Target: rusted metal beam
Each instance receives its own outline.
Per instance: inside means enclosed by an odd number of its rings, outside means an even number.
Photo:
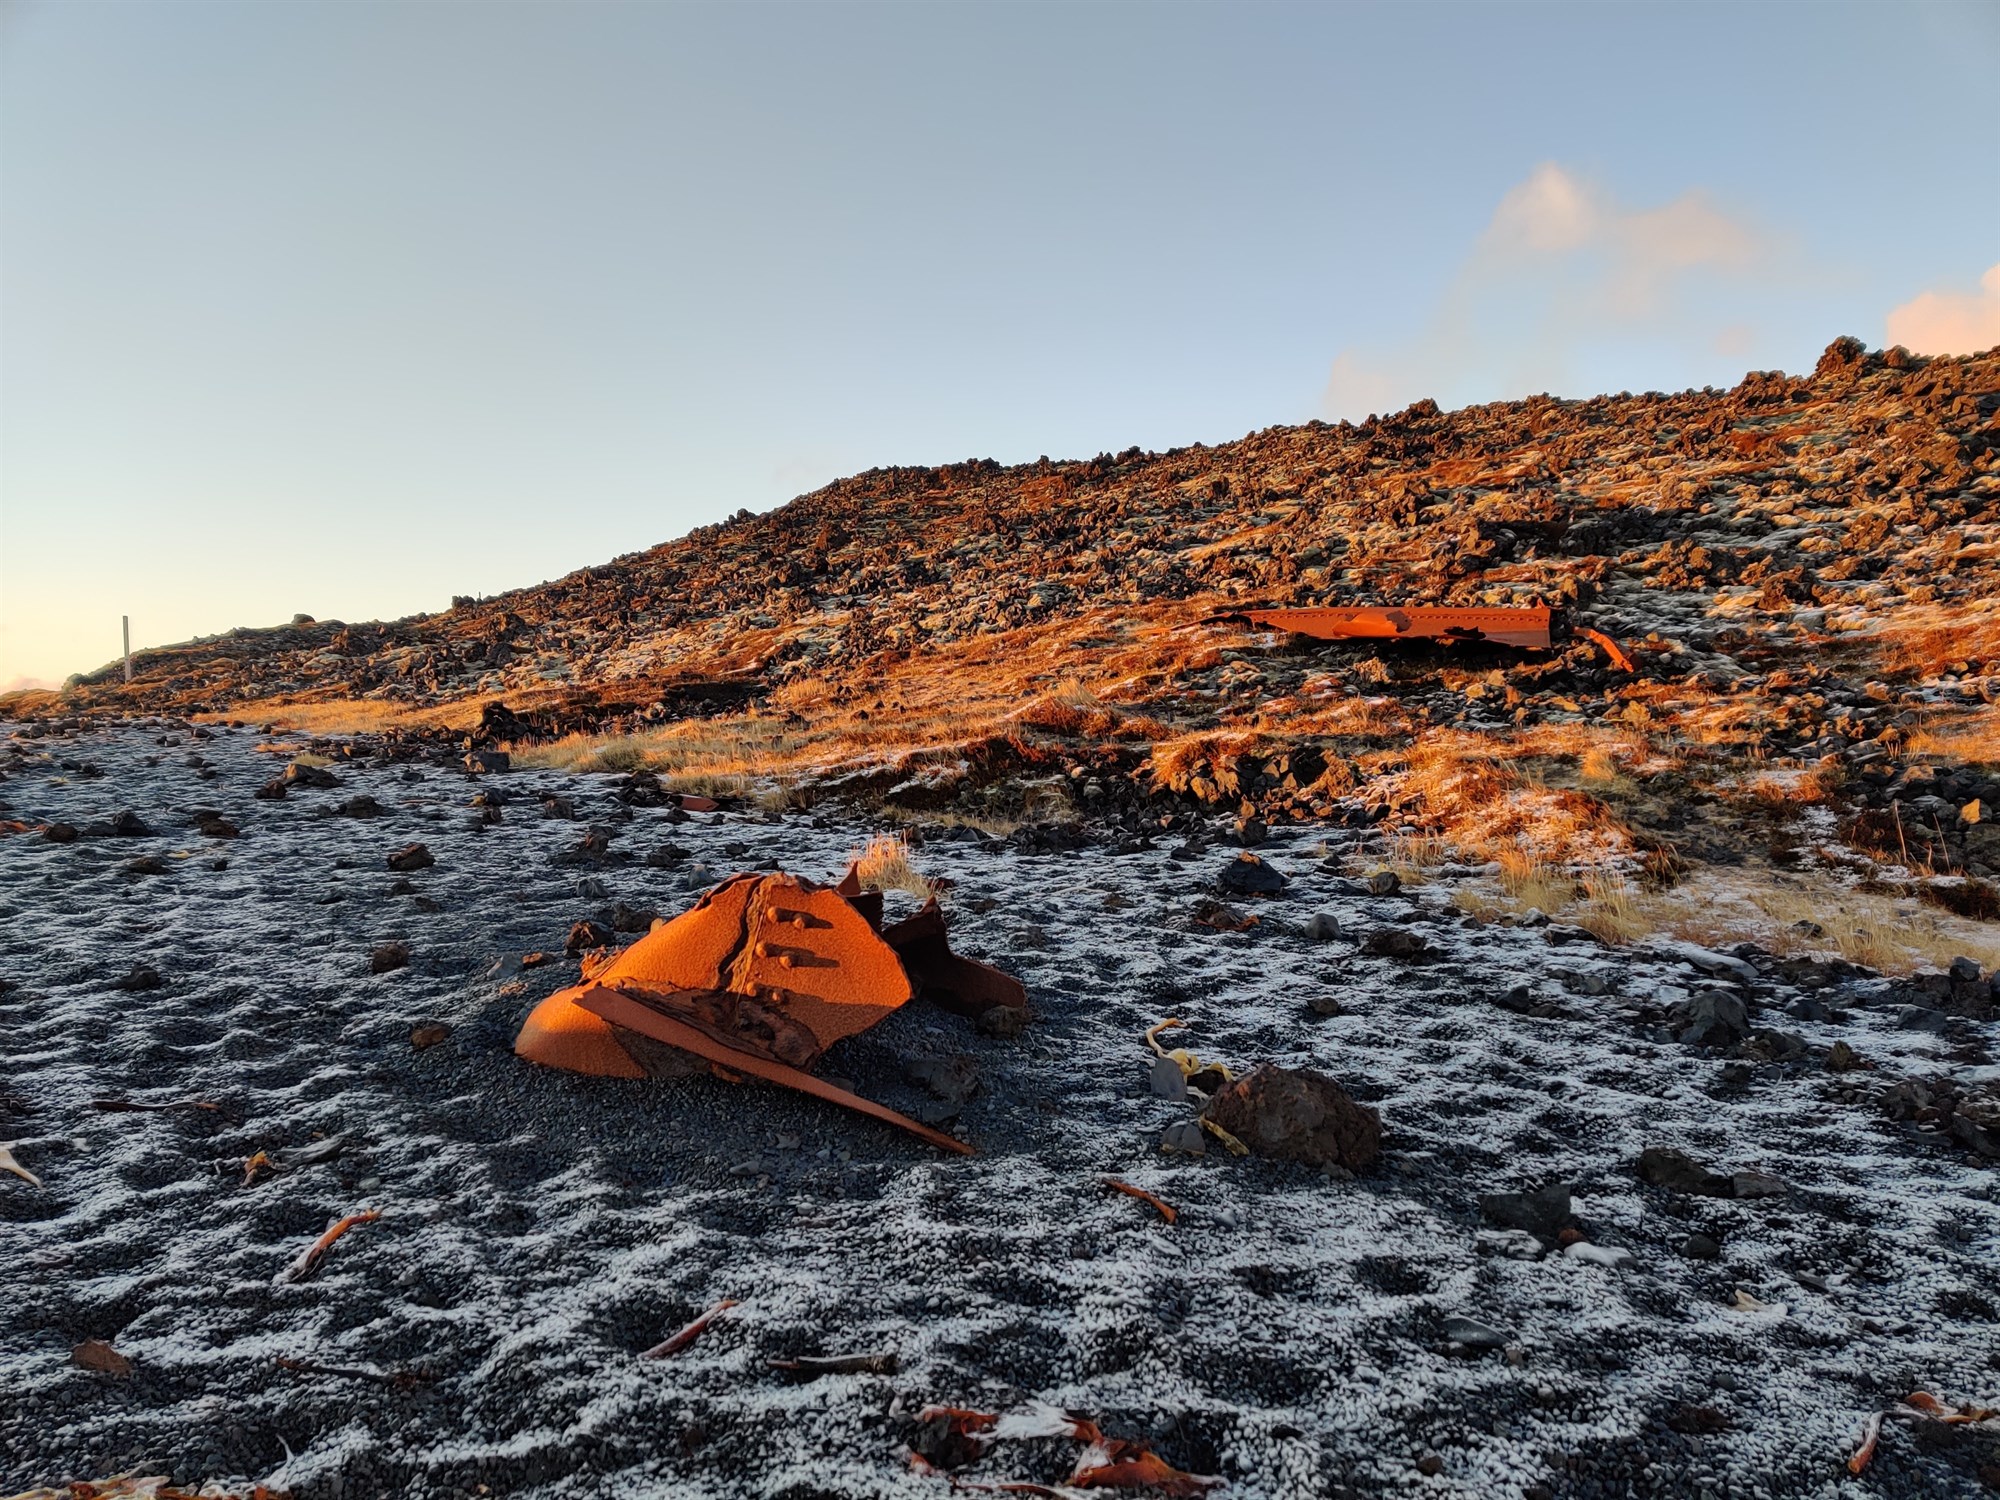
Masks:
[[[1350,639],[1431,639],[1448,643],[1485,641],[1529,650],[1548,650],[1553,644],[1557,612],[1548,606],[1462,607],[1356,606],[1352,607],[1251,607],[1226,613],[1220,619],[1327,640]]]

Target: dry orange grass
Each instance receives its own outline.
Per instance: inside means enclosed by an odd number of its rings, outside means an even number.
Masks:
[[[931,884],[916,869],[907,837],[899,834],[883,834],[872,837],[854,860],[861,885],[865,890],[905,892],[927,901],[935,892]]]
[[[1872,620],[1858,639],[1875,651],[1884,675],[1928,679],[1956,672],[1970,662],[1990,662],[2000,659],[2000,602],[1990,601],[1974,605],[1906,605],[1887,611]]]
[[[497,700],[492,695],[427,705],[391,700],[361,699],[333,699],[314,701],[257,700],[238,704],[223,712],[193,714],[195,722],[248,721],[308,735],[331,735],[376,733],[392,730],[441,730],[458,734],[476,729],[485,703]]]
[[[1828,877],[1705,869],[1670,890],[1648,890],[1612,870],[1584,871],[1579,877],[1531,858],[1503,868],[1497,876],[1464,884],[1453,892],[1454,904],[1487,920],[1518,920],[1532,910],[1589,932],[1613,947],[1631,946],[1654,936],[1673,937],[1716,949],[1747,941],[1784,956],[1838,957],[1887,975],[1942,969],[1958,956],[1970,957],[1989,969],[2000,964],[2000,925],[1957,917],[1910,898],[1862,891]]]
[[[1552,787],[1514,768],[1522,758],[1518,742],[1465,733],[1438,733],[1418,741],[1408,753],[1406,769],[1390,778],[1393,791],[1416,803],[1418,817],[1425,827],[1467,857],[1483,860],[1528,856],[1580,867],[1629,860],[1635,853],[1631,832],[1604,802],[1582,791]]]
[[[2000,705],[1988,705],[1959,714],[1939,717],[1913,730],[1904,746],[1908,753],[1979,765],[2000,764]]]

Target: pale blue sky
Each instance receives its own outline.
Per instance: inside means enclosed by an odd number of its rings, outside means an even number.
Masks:
[[[142,645],[291,617],[391,617],[558,575],[877,464],[1026,459],[1230,439],[1264,426],[1406,403],[1731,383],[1750,367],[1805,368],[1837,333],[1883,342],[1892,311],[1929,291],[1983,328],[1978,280],[2000,255],[2000,5],[424,4],[25,0],[0,14],[0,682],[94,667],[115,655],[122,612]]]

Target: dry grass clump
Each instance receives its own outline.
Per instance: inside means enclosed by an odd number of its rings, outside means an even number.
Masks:
[[[915,868],[907,836],[902,834],[881,834],[872,837],[855,859],[859,881],[864,889],[878,891],[901,891],[927,901],[935,894],[934,888]]]
[[[1980,604],[1922,605],[1904,606],[1871,623],[1864,638],[1875,647],[1885,676],[1926,680],[1963,671],[1971,662],[1990,663],[2000,658],[2000,603],[1990,601]]]
[[[1576,866],[1593,866],[1628,859],[1635,849],[1631,832],[1602,800],[1581,791],[1551,787],[1514,768],[1519,756],[1517,747],[1479,735],[1453,734],[1431,736],[1412,747],[1405,771],[1391,780],[1396,793],[1415,804],[1424,825],[1469,858],[1484,860],[1524,857],[1562,860]]]
[[[1887,975],[1945,968],[1955,957],[1970,957],[1990,969],[2000,964],[2000,928],[1927,907],[1917,899],[1856,889],[1829,879],[1706,871],[1671,889],[1649,890],[1612,871],[1595,871],[1573,879],[1553,871],[1543,883],[1511,890],[1505,874],[1495,882],[1499,889],[1468,887],[1455,894],[1456,905],[1487,919],[1520,917],[1530,905],[1556,920],[1585,929],[1609,945],[1628,946],[1659,934],[1717,948],[1747,942],[1784,956],[1834,956]]]
[[[2000,765],[2000,705],[1987,705],[1962,714],[1938,718],[1912,729],[1905,744],[1906,751],[1913,755],[1925,755],[1976,765]]]
[[[276,728],[314,736],[374,733],[396,730],[439,729],[455,733],[471,732],[478,724],[488,696],[430,705],[385,699],[347,698],[305,702],[251,700],[222,711],[192,714],[194,723],[217,723],[235,720],[271,725]]]
[[[1562,909],[1574,899],[1578,886],[1575,877],[1554,864],[1541,854],[1523,847],[1503,848],[1498,852],[1498,884],[1509,898],[1527,908],[1548,912]]]
[[[672,775],[745,778],[772,772],[810,742],[780,718],[746,715],[727,718],[682,721],[633,735],[609,736],[574,734],[552,741],[507,746],[521,767],[574,772],[628,772],[647,768]]]
[[[1742,782],[1738,790],[1740,795],[1769,813],[1782,814],[1799,807],[1824,804],[1828,798],[1830,783],[1837,782],[1837,774],[1823,773],[1816,767],[1809,770],[1781,768],[1754,773]]]

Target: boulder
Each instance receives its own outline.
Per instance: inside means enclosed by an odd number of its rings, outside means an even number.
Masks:
[[[1354,1101],[1331,1079],[1315,1071],[1265,1064],[1218,1090],[1202,1114],[1259,1155],[1318,1167],[1337,1166],[1353,1172],[1365,1171],[1379,1157],[1382,1128],[1380,1116],[1374,1109]]]
[[[1224,890],[1239,895],[1281,895],[1289,883],[1288,877],[1253,854],[1246,851],[1227,864],[1218,878]]]
[[[1683,1044],[1718,1048],[1732,1046],[1744,1040],[1750,1032],[1747,1010],[1742,1000],[1722,990],[1705,989],[1674,1010],[1674,1023],[1677,1036]]]

